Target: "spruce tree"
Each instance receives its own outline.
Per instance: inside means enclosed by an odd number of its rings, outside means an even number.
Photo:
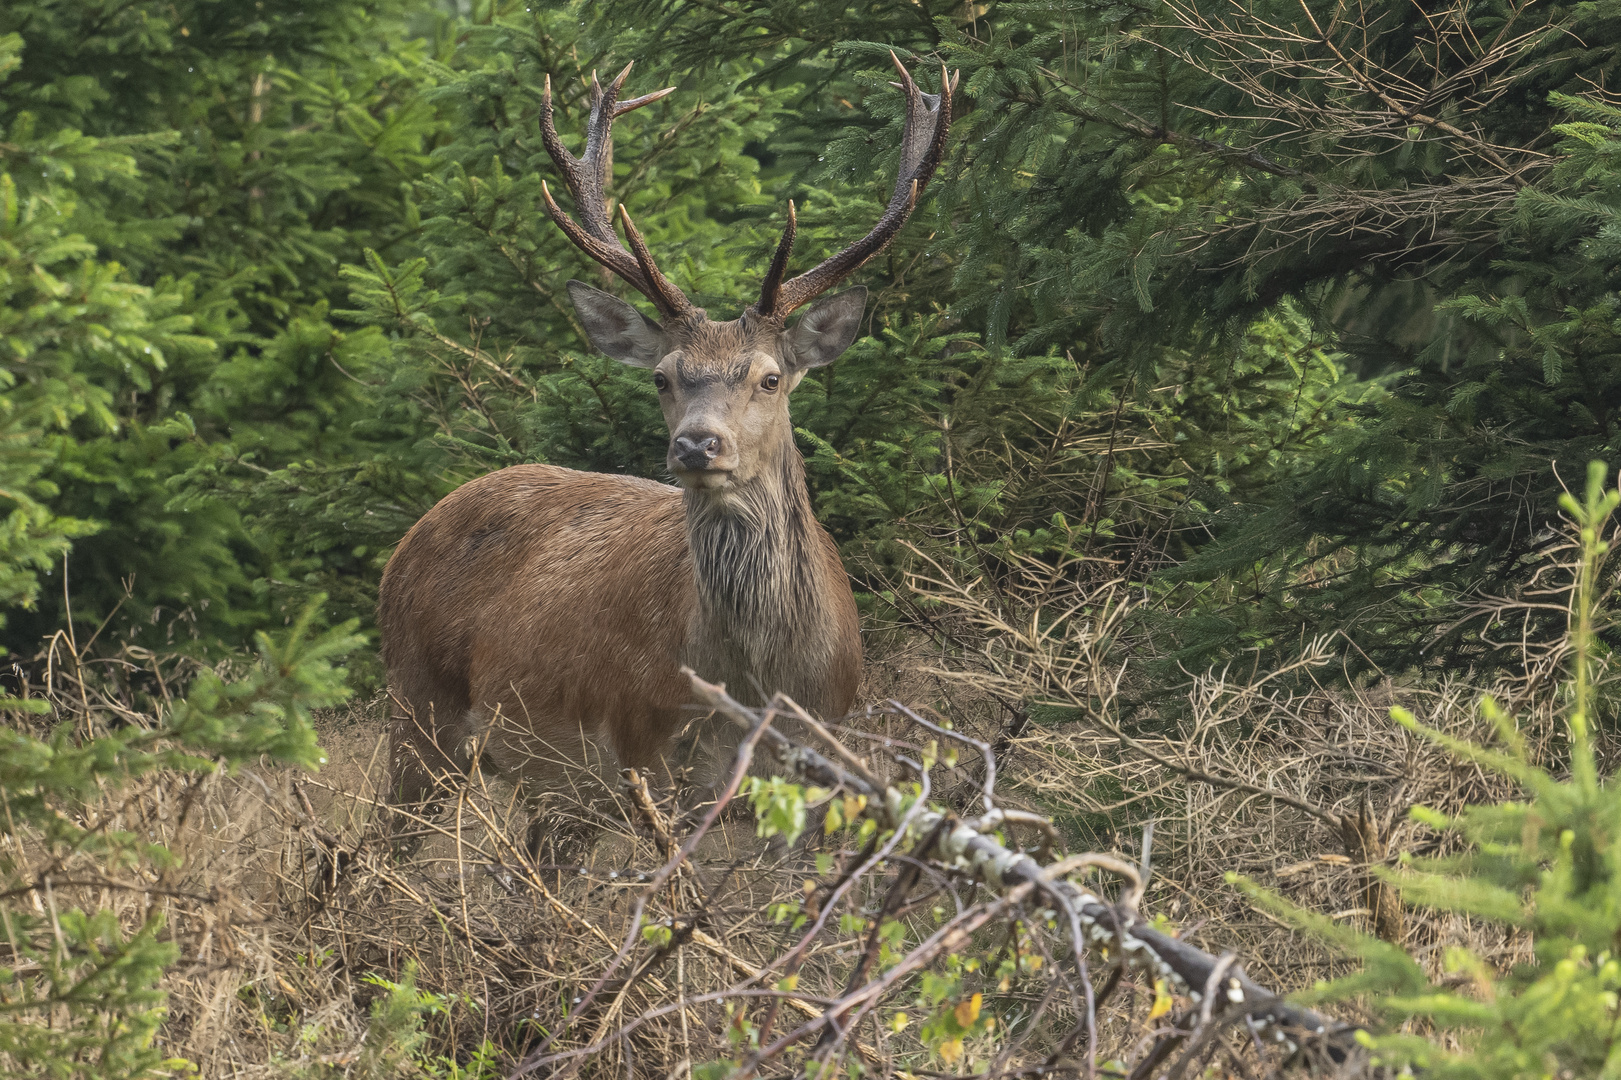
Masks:
[[[384,249],[415,229],[406,194],[433,140],[437,121],[420,94],[437,14],[429,3],[359,0],[316,5],[22,0],[0,9],[0,30],[15,45],[0,107],[0,161],[34,237],[54,229],[61,242],[16,255],[62,280],[63,315],[16,301],[8,362],[26,382],[39,376],[38,355],[22,351],[72,343],[51,320],[71,316],[92,325],[73,368],[86,408],[54,410],[42,419],[50,447],[28,496],[72,528],[73,616],[93,628],[118,609],[110,639],[243,643],[254,627],[281,623],[302,608],[312,588],[372,572],[370,548],[301,531],[279,505],[267,516],[250,479],[305,460],[363,472],[377,452],[362,391],[381,337],[333,322],[330,311],[346,297],[338,268],[368,246]],[[37,614],[12,613],[6,643],[24,652],[65,617],[60,588],[37,592],[39,554],[21,572],[24,598],[38,594]],[[115,297],[151,327],[97,322],[106,297]],[[30,289],[29,270],[14,277],[14,288]]]
[[[1201,617],[1166,622],[1163,643],[1191,664],[1343,629],[1383,667],[1485,660],[1474,624],[1440,626],[1428,612],[1436,597],[1515,588],[1545,541],[1561,484],[1555,462],[1579,462],[1613,447],[1618,387],[1601,323],[1610,277],[1600,260],[1607,182],[1591,167],[1559,168],[1558,133],[1572,102],[1613,74],[1615,17],[1607,5],[1468,5],[1433,12],[1391,2],[1349,10],[1326,4],[1055,4],[911,5],[739,3],[723,7],[617,0],[607,18],[642,25],[675,67],[765,53],[762,83],[797,86],[792,166],[804,182],[856,166],[871,141],[837,105],[881,84],[872,60],[887,49],[964,69],[959,146],[937,191],[935,266],[911,268],[992,351],[1069,357],[1110,379],[1109,393],[1151,413],[1168,386],[1179,400],[1169,411],[1220,414],[1236,389],[1234,357],[1257,323],[1293,310],[1311,320],[1306,341],[1370,384],[1335,379],[1342,408],[1321,434],[1331,443],[1273,457],[1275,467],[1236,477],[1197,440],[1170,458],[1186,483],[1179,537],[1157,582],[1194,585]],[[1130,502],[1139,476],[1110,462],[1110,495]],[[1270,402],[1272,424],[1289,414],[1287,397]]]

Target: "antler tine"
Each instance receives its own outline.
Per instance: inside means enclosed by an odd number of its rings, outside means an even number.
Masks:
[[[942,63],[940,93],[936,95],[921,92],[893,50],[890,56],[903,81],[897,85],[907,97],[897,181],[883,216],[868,234],[809,271],[785,283],[779,284],[794,238],[796,223],[790,206],[790,220],[777,249],[755,308],[756,314],[779,319],[834,286],[882,250],[896,237],[943,157],[951,120],[952,96],[957,81]]]
[[[617,104],[614,111],[615,118],[662,99],[676,91],[677,87],[668,87],[663,89]]]
[[[648,295],[662,310],[667,306],[673,311],[682,308],[692,311],[692,305],[678,288],[665,277],[657,267],[641,235],[634,225],[626,207],[621,203],[618,207],[623,228],[639,268],[659,296]]]
[[[545,78],[540,121],[542,141],[573,197],[577,222],[561,210],[543,180],[543,196],[549,215],[576,246],[645,295],[666,319],[684,319],[699,310],[658,270],[627,214],[622,215],[633,250],[628,252],[615,235],[609,215],[605,190],[612,173],[611,125],[617,117],[658,100],[675,91],[672,87],[620,103],[617,97],[635,62],[630,63],[604,88],[593,71],[586,144],[583,156],[576,159],[563,145],[555,127],[550,75]]]
[[[779,291],[797,233],[797,219],[794,201],[790,199],[787,205],[787,223],[763,283],[760,298],[756,306],[760,313],[772,313],[777,307]]]

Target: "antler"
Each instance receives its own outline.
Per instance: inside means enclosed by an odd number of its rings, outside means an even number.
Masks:
[[[631,62],[603,89],[593,71],[590,113],[584,157],[576,158],[565,149],[554,126],[550,75],[546,79],[541,112],[541,133],[545,146],[573,196],[578,223],[560,209],[543,180],[543,195],[550,216],[575,245],[645,295],[666,319],[684,319],[698,311],[688,298],[660,272],[622,203],[619,208],[621,223],[631,247],[628,251],[618,241],[608,215],[605,191],[612,169],[611,125],[617,117],[674,93],[674,86],[620,103],[617,96],[633,66]]]
[[[943,157],[951,119],[952,95],[957,79],[942,65],[940,95],[921,93],[893,51],[890,57],[902,81],[894,84],[906,94],[907,104],[897,181],[885,212],[867,236],[790,281],[782,282],[797,230],[797,220],[793,202],[788,203],[788,221],[762,286],[760,298],[751,310],[756,315],[780,320],[795,309],[839,283],[886,247],[901,229]]]

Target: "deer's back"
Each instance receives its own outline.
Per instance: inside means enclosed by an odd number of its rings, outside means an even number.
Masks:
[[[623,765],[647,765],[680,721],[691,692],[677,661],[697,604],[680,490],[648,480],[521,464],[466,483],[440,502],[411,529],[391,559],[382,579],[378,620],[392,688],[421,717],[429,716],[442,738],[464,738],[499,711],[506,725],[536,737],[527,753],[577,759],[581,742],[603,741]],[[509,757],[521,749],[495,741],[494,749]],[[547,771],[510,761],[499,763],[531,773]]]

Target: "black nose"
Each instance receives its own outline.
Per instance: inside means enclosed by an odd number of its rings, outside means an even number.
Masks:
[[[677,435],[673,440],[675,457],[687,469],[696,471],[708,468],[715,457],[720,453],[721,443],[718,436],[701,432],[688,435]]]

